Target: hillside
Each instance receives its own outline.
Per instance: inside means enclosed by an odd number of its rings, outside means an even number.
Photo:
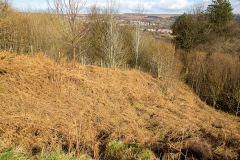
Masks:
[[[198,159],[236,159],[240,158],[240,120],[230,115],[217,111],[203,103],[186,85],[179,81],[175,82],[175,87],[169,92],[165,94],[162,90],[162,83],[148,74],[135,70],[127,70],[100,68],[93,66],[85,66],[77,65],[73,68],[71,63],[61,61],[57,63],[41,55],[35,56],[17,55],[1,52],[0,55],[0,146],[21,148],[26,152],[34,154],[43,150],[56,151],[54,150],[73,151],[80,153],[85,153],[94,158],[104,158],[107,144],[115,140],[130,144],[139,144],[151,150],[157,158],[169,159],[191,157]],[[178,155],[182,152],[182,156]]]

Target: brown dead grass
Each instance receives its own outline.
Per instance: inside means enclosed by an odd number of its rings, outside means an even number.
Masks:
[[[71,63],[63,62],[56,63],[41,55],[35,56],[16,55],[0,52],[0,144],[9,147],[16,146],[22,148],[27,152],[35,153],[42,150],[63,150],[67,152],[74,151],[78,154],[84,152],[96,158],[103,157],[106,145],[113,140],[120,140],[126,143],[138,143],[152,150],[157,156],[165,159],[182,158],[186,156],[194,156],[195,158],[224,159],[235,159],[239,158],[240,146],[240,123],[239,119],[224,113],[215,110],[204,103],[194,94],[190,90],[187,86],[180,82],[176,82],[175,88],[173,92],[168,94],[163,94],[161,81],[153,78],[148,74],[135,70],[108,69],[91,66],[82,66],[78,65],[73,69]]]

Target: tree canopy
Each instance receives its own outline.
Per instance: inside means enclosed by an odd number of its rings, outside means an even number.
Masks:
[[[172,25],[173,35],[175,36],[174,41],[176,47],[184,50],[188,52],[195,48],[200,44],[206,43],[209,39],[215,40],[214,39],[214,37],[220,37],[225,35],[226,36],[229,31],[229,25],[230,25],[233,18],[232,8],[230,3],[229,0],[213,0],[211,5],[209,5],[205,11],[203,10],[196,13],[195,12],[187,14],[185,13],[176,19],[175,23]]]
[[[209,18],[209,21],[215,28],[216,29],[225,27],[231,20],[232,22],[233,16],[233,12],[232,14],[233,9],[229,0],[214,0],[211,2],[213,3],[209,5],[207,9],[207,13]]]

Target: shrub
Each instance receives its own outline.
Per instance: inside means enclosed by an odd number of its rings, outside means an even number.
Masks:
[[[239,114],[239,105],[240,75],[240,63],[237,56],[231,56],[233,55],[219,53],[207,54],[203,52],[197,52],[190,54],[187,58],[189,70],[187,74],[186,81],[202,99],[208,103],[216,108],[224,110],[232,113]]]
[[[164,89],[169,88],[170,88],[174,85],[174,81],[179,77],[179,73],[181,69],[181,66],[177,65],[179,64],[178,60],[175,55],[175,48],[173,44],[167,42],[161,41],[157,41],[153,40],[150,44],[146,46],[141,58],[140,57],[141,66],[144,70],[151,73],[158,78],[162,80]]]

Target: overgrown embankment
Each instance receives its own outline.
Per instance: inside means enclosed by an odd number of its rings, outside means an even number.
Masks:
[[[240,155],[240,120],[225,113],[217,111],[203,103],[187,86],[180,82],[176,81],[174,87],[170,90],[166,90],[161,81],[153,78],[149,75],[140,71],[134,70],[126,70],[101,68],[92,66],[80,66],[78,64],[73,68],[71,63],[61,62],[56,63],[41,55],[37,56],[16,55],[0,52],[0,146],[9,147],[18,147],[29,153],[36,154],[42,150],[49,151],[63,150],[65,152],[85,153],[95,158],[101,158],[112,157],[108,152],[107,148],[108,144],[117,141],[121,141],[127,146],[138,148],[143,147],[151,150],[156,157],[166,159],[172,159],[188,157],[194,157],[198,159],[238,159]]]

